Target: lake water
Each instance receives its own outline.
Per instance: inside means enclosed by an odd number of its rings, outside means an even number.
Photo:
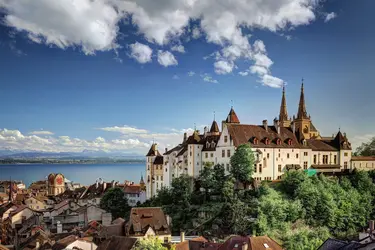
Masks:
[[[10,176],[14,180],[21,180],[28,186],[33,182],[39,180],[43,180],[51,173],[61,173],[68,179],[73,182],[87,185],[95,183],[97,178],[101,178],[105,181],[111,182],[113,180],[118,181],[122,183],[126,180],[132,181],[139,183],[142,172],[145,176],[145,163],[120,163],[118,164],[30,164],[8,165],[0,165],[0,180],[9,180]]]

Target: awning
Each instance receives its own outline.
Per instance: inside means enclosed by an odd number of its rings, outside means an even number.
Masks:
[[[320,164],[318,165],[311,165],[311,169],[312,168],[318,171],[319,172],[341,172],[341,165],[335,164],[336,165],[324,164]]]

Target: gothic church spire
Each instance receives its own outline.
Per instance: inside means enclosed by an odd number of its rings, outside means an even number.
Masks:
[[[301,91],[299,105],[297,116],[297,119],[309,119],[309,118],[306,111],[306,107],[304,93],[304,87],[303,78],[302,80]]]

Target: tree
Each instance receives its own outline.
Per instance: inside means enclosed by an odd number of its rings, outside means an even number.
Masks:
[[[360,156],[375,156],[375,137],[373,137],[367,142],[361,144],[361,146],[357,147],[356,152],[355,150],[355,155]]]
[[[330,237],[329,231],[326,227],[313,228],[304,227],[288,232],[283,238],[284,242],[283,246],[285,249],[306,250],[316,250],[322,245],[324,241]]]
[[[233,155],[230,160],[231,166],[231,173],[235,179],[244,183],[249,183],[252,179],[252,175],[254,171],[254,165],[255,161],[254,154],[249,144],[243,144],[238,147],[236,151]]]
[[[151,238],[141,239],[139,240],[136,245],[134,249],[135,250],[168,250],[168,248],[163,246],[161,240],[155,237],[149,237]]]
[[[116,187],[110,189],[105,193],[100,202],[100,207],[105,210],[112,213],[112,217],[114,218],[123,217],[121,218],[126,218],[128,213],[129,212],[131,208],[128,204],[128,201],[123,192],[121,188]]]
[[[282,185],[281,185],[285,193],[289,194],[290,196],[295,197],[296,193],[296,192],[302,183],[306,180],[308,176],[307,175],[304,171],[287,171],[283,177]]]

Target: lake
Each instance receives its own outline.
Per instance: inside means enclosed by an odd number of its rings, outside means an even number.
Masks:
[[[28,164],[6,165],[0,165],[0,180],[9,180],[10,176],[14,180],[21,180],[28,186],[33,182],[39,180],[43,180],[51,173],[61,173],[69,180],[76,183],[80,183],[84,185],[94,184],[97,178],[101,178],[105,181],[111,182],[113,180],[118,181],[122,183],[126,180],[133,181],[138,184],[142,173],[145,175],[145,163],[117,163],[115,164]]]

